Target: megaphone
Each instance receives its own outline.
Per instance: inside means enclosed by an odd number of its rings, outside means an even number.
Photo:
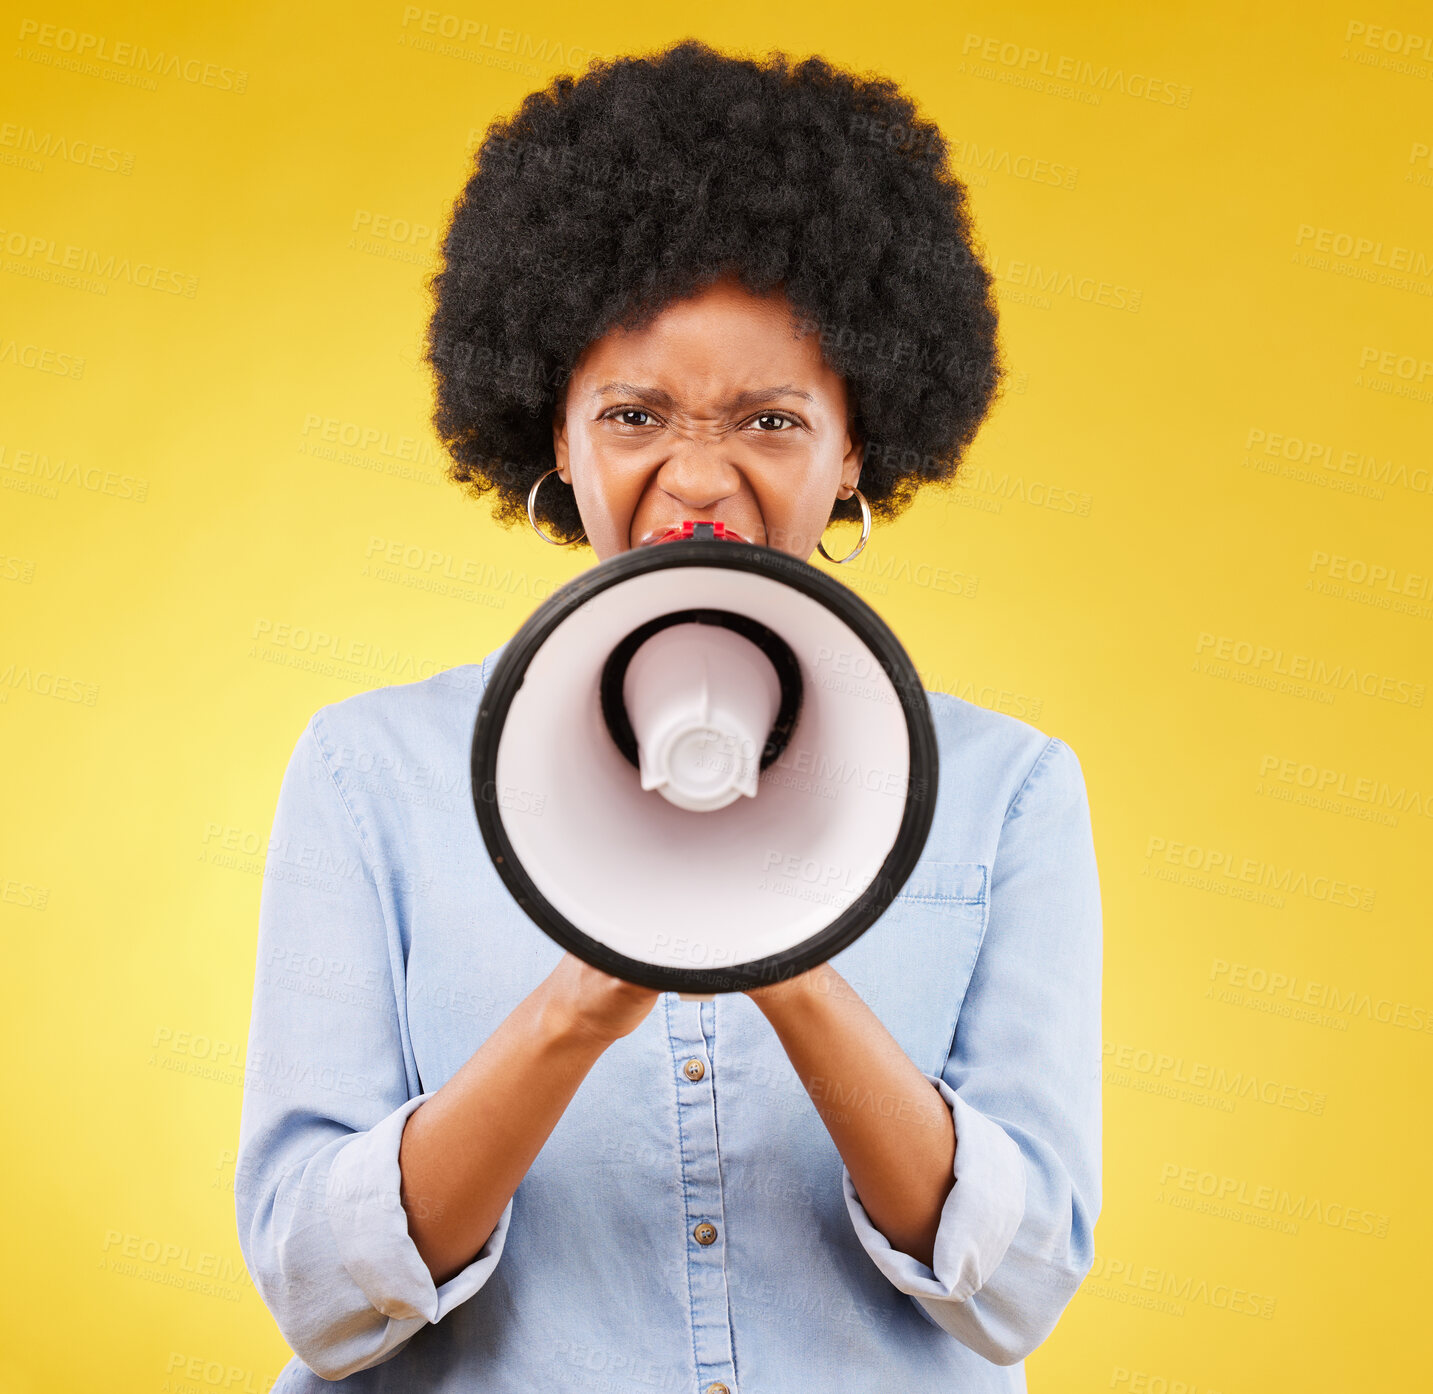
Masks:
[[[557,590],[535,610],[503,648],[480,700],[471,749],[472,792],[479,830],[495,869],[520,908],[558,945],[614,976],[691,1000],[773,983],[816,967],[864,934],[898,894],[921,855],[933,820],[938,774],[937,743],[926,695],[909,656],[885,622],[853,591],[799,558],[743,540],[718,523],[688,520],[651,544],[608,557]]]

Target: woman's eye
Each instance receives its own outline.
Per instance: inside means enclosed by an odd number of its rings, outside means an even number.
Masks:
[[[772,411],[759,414],[751,419],[751,424],[756,426],[760,434],[776,434],[800,424],[796,419],[785,413]],[[605,418],[627,427],[639,428],[656,422],[651,411],[641,408],[616,408],[609,412]]]

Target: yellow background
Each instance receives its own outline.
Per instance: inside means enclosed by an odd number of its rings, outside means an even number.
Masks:
[[[481,130],[558,71],[694,33],[723,48],[778,46],[893,75],[949,134],[998,274],[1012,387],[979,437],[962,492],[930,495],[838,574],[882,610],[932,686],[1019,714],[1074,746],[1087,774],[1106,909],[1104,1201],[1095,1271],[1027,1370],[1033,1390],[1251,1391],[1414,1387],[1425,1375],[1430,1067],[1429,822],[1433,375],[1433,18],[1425,7],[1211,4],[1176,17],[1132,3],[1077,17],[1054,0],[1020,6],[731,5],[689,27],[671,5],[440,7],[433,26],[486,25],[448,41],[401,5],[6,7],[0,56],[0,580],[7,1145],[0,1154],[7,1222],[0,1388],[23,1391],[267,1389],[288,1352],[242,1269],[231,1192],[264,846],[285,760],[311,711],[355,692],[482,658],[558,583],[593,562],[501,529],[441,476],[419,351],[433,251]],[[150,79],[113,58],[121,43],[179,59]],[[164,271],[148,288],[115,271],[127,258]],[[1132,95],[1135,74],[1174,102]],[[67,255],[97,269],[60,278]]]

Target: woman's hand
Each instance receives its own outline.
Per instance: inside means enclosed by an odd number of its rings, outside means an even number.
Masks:
[[[544,982],[548,1004],[568,1031],[606,1046],[635,1030],[650,1012],[660,993],[614,976],[592,966],[568,951]]]

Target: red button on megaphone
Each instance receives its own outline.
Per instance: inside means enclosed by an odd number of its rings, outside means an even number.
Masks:
[[[743,542],[748,540],[719,521],[695,520],[684,520],[680,525],[669,528],[646,545],[686,539],[707,540],[725,540]]]

